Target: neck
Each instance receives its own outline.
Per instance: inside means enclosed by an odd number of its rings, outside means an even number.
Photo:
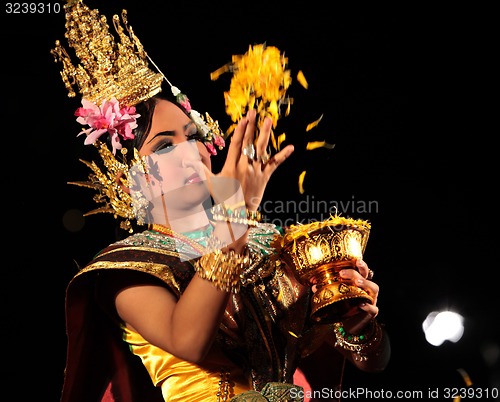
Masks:
[[[169,220],[170,228],[175,231],[181,233],[189,232],[202,229],[206,227],[210,222],[206,213],[204,209],[203,210],[193,213],[188,214],[190,215],[183,216],[179,219],[174,218]]]
[[[154,209],[152,212],[152,223],[168,228],[178,233],[191,232],[207,226],[210,222],[204,208],[200,205],[195,211],[192,207],[189,211],[183,210],[179,210],[169,209],[168,214],[160,213]]]
[[[171,219],[167,221],[169,222],[155,220],[154,226],[160,228],[166,228],[178,233],[184,233],[204,229],[210,224],[210,222],[206,213],[204,210],[198,212],[190,214],[179,219]]]

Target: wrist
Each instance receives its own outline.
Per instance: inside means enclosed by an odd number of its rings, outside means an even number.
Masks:
[[[215,288],[223,292],[238,293],[241,285],[241,275],[243,271],[250,263],[250,255],[247,248],[245,253],[238,253],[232,250],[228,250],[224,252],[219,248],[207,254],[202,255],[195,263],[195,270],[199,277],[212,283]]]
[[[335,345],[354,354],[354,360],[363,362],[368,360],[368,357],[372,350],[376,348],[381,343],[383,332],[379,323],[374,318],[369,324],[364,327],[362,332],[355,334],[348,332],[345,328],[342,322],[333,323],[333,327],[336,339]]]
[[[257,197],[251,197],[250,199],[246,200],[245,201],[245,205],[248,211],[258,211],[258,209],[261,203],[261,198]]]
[[[231,205],[221,203],[213,206],[211,210],[212,218],[215,222],[224,222],[231,225],[235,224],[246,225],[252,227],[258,226],[258,224],[262,219],[261,213],[256,209],[252,209],[245,204]]]

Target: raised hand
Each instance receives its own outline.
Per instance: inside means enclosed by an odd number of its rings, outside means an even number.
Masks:
[[[272,122],[270,118],[266,118],[259,130],[257,141],[255,141],[256,128],[256,110],[250,110],[247,114],[238,124],[232,137],[226,161],[219,175],[223,177],[231,177],[237,179],[241,184],[247,208],[251,210],[256,210],[260,204],[267,184],[274,171],[289,157],[294,150],[293,145],[289,145],[270,157],[267,152],[272,126]]]

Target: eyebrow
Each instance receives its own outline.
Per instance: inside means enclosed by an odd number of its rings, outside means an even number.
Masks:
[[[175,131],[169,130],[165,131],[162,131],[157,133],[147,142],[148,144],[156,138],[156,137],[161,136],[173,136],[175,135]],[[186,131],[190,126],[194,124],[194,123],[195,122],[191,121],[189,122],[183,126],[183,131]]]
[[[156,134],[147,142],[148,144],[153,141],[153,140],[159,136],[172,136],[176,133],[173,131],[163,131]]]

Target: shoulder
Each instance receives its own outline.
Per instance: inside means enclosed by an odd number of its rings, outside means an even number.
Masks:
[[[90,274],[106,274],[106,276],[131,278],[135,281],[144,276],[157,278],[168,285],[177,295],[183,288],[185,283],[191,279],[194,272],[193,265],[193,250],[189,245],[185,245],[171,237],[151,231],[145,231],[130,236],[114,243],[101,250],[89,263],[78,272],[74,279],[82,276],[86,277]]]

